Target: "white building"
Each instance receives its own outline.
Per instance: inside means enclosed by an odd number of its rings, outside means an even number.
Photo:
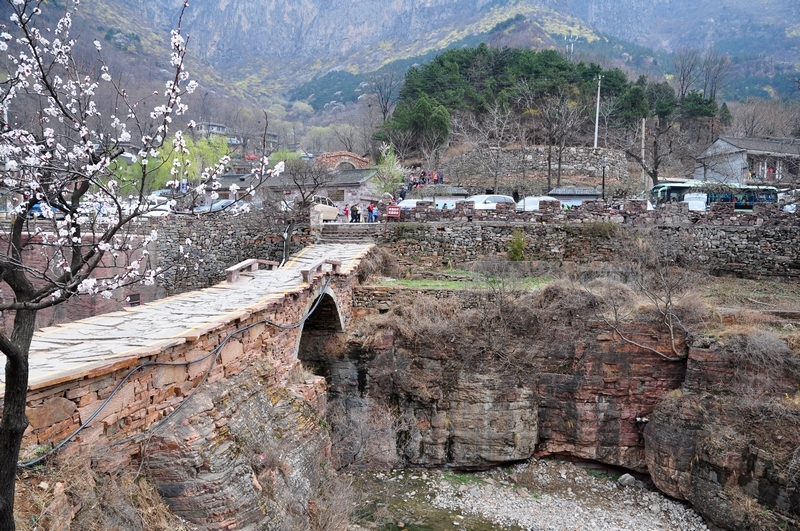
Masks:
[[[737,138],[721,136],[702,153],[696,160],[694,179],[704,181],[744,184],[749,183],[800,183],[800,139],[792,138]]]

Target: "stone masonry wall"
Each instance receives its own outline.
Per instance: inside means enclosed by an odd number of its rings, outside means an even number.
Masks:
[[[225,269],[245,259],[258,258],[280,261],[282,256],[282,239],[277,229],[268,227],[261,211],[236,215],[222,212],[200,216],[177,215],[164,218],[143,218],[131,224],[129,240],[134,253],[122,254],[122,259],[105,258],[103,266],[96,271],[95,277],[111,277],[125,270],[128,264],[141,256],[140,244],[144,235],[156,230],[157,237],[148,247],[150,267],[164,269],[164,277],[155,284],[134,284],[115,290],[111,298],[85,295],[75,297],[59,305],[41,310],[37,314],[37,327],[41,328],[119,310],[132,305],[129,298],[136,297],[134,305],[151,302],[165,296],[208,287],[225,279]],[[48,253],[37,247],[27,247],[24,253],[25,264],[37,270],[45,271],[52,267]],[[289,254],[299,251],[312,240],[310,228],[306,224],[298,226],[291,240]],[[31,221],[34,242],[44,236],[35,232],[40,226],[44,231],[53,228],[43,222],[37,227],[35,219]],[[0,318],[0,322],[9,330],[13,323],[13,312],[5,312]],[[0,298],[13,296],[8,288],[0,285]]]
[[[773,205],[759,205],[751,212],[734,212],[731,204],[716,204],[710,212],[689,212],[685,204],[671,205],[651,211],[645,210],[643,202],[628,202],[620,209],[610,209],[600,202],[586,203],[582,207],[565,211],[546,203],[540,211],[520,212],[511,209],[473,210],[471,204],[461,202],[451,211],[419,209],[403,212],[407,223],[388,224],[386,232],[375,232],[375,240],[390,250],[402,265],[412,268],[420,264],[447,265],[506,255],[514,233],[520,231],[525,238],[525,259],[582,264],[613,261],[626,241],[638,236],[675,250],[681,260],[717,274],[727,274],[753,278],[800,278],[800,215],[781,212]]]
[[[605,157],[606,179],[624,180],[628,178],[627,162],[624,152],[612,149],[581,147],[568,147],[564,149],[562,160],[562,174],[601,177],[603,170],[603,157]],[[526,150],[514,149],[502,150],[499,157],[499,168],[498,175],[520,175],[525,173],[547,173],[548,146],[534,146]],[[485,176],[489,173],[486,167],[486,155],[478,150],[471,150],[441,165],[448,183],[458,183],[462,177]],[[554,147],[552,154],[552,171],[557,172],[558,153]]]
[[[260,258],[281,262],[283,244],[278,228],[268,226],[263,212],[255,211],[249,213],[235,214],[223,212],[199,216],[171,216],[159,222],[156,227],[158,234],[157,261],[160,266],[171,269],[159,283],[170,294],[205,288],[225,279],[225,268],[249,258]],[[291,239],[290,254],[298,251],[311,241],[309,226],[305,224],[298,227]],[[183,253],[189,253],[190,259],[184,258]]]
[[[176,513],[207,529],[228,529],[230,524],[262,526],[265,521],[290,521],[298,528],[308,527],[291,507],[308,500],[308,492],[284,489],[285,485],[310,484],[307,475],[319,473],[318,464],[331,444],[317,419],[325,413],[325,380],[317,377],[291,386],[287,383],[298,366],[296,351],[301,329],[285,330],[260,322],[265,319],[280,323],[296,323],[317,295],[318,278],[313,289],[308,284],[275,300],[226,316],[224,320],[139,350],[126,356],[57,380],[31,386],[27,397],[30,425],[24,436],[23,449],[61,442],[96,413],[90,424],[59,451],[62,458],[85,452],[104,456],[95,463],[100,472],[115,472],[133,462],[144,458],[149,474]],[[344,316],[351,312],[349,290],[355,276],[341,277],[332,284]],[[277,480],[274,468],[261,467],[247,459],[253,454],[292,461],[279,466],[293,477]],[[138,439],[192,397],[169,424],[153,433],[144,456]],[[267,515],[256,509],[265,505],[257,500],[263,489],[274,495]],[[247,330],[232,337],[220,350],[216,364],[211,354],[229,334],[253,325]],[[274,447],[271,442],[289,434],[290,448]],[[131,373],[132,369],[149,362],[167,363],[142,367]],[[268,483],[269,489],[254,485]]]

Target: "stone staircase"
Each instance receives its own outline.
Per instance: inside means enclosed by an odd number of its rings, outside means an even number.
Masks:
[[[319,238],[319,243],[347,243],[370,242],[383,233],[384,227],[382,223],[324,223]]]

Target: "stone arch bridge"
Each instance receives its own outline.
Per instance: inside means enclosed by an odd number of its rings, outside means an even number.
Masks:
[[[29,425],[22,448],[46,448],[66,440],[60,455],[95,453],[103,447],[103,458],[94,463],[103,471],[120,470],[146,453],[163,457],[166,463],[156,481],[167,499],[190,496],[200,504],[225,505],[226,511],[215,510],[213,517],[180,512],[181,504],[170,503],[178,514],[210,528],[232,517],[241,525],[252,507],[260,506],[245,493],[253,491],[252,478],[229,466],[226,476],[200,479],[202,466],[176,479],[174,463],[203,452],[191,443],[196,440],[211,446],[226,438],[226,430],[239,434],[252,428],[243,425],[233,430],[227,426],[255,418],[255,413],[234,414],[228,406],[234,395],[250,394],[240,402],[260,410],[279,408],[281,403],[292,403],[282,413],[288,417],[310,406],[324,412],[325,380],[303,371],[297,353],[302,348],[324,348],[328,338],[347,328],[353,304],[353,290],[362,260],[373,251],[373,243],[333,243],[306,247],[280,268],[273,262],[249,260],[227,270],[227,280],[210,288],[169,297],[145,305],[45,329],[36,333],[31,349],[28,406]],[[317,435],[298,431],[306,440],[294,446],[310,445],[309,455],[325,453],[326,442]],[[268,437],[266,423],[258,426],[250,446]],[[206,440],[197,433],[184,434],[206,423],[213,434]],[[160,428],[181,408],[182,421]],[[195,490],[213,492],[213,500],[205,500]],[[142,450],[141,435],[148,432],[148,448]],[[212,389],[201,399],[187,400],[201,395],[203,386]],[[147,464],[157,470],[158,456]],[[192,489],[186,485],[190,479],[200,486]],[[157,437],[151,437],[154,428],[162,429]],[[255,453],[263,456],[267,451],[260,447]],[[0,398],[5,383],[0,379]]]

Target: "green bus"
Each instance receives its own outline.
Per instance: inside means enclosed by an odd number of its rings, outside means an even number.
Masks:
[[[691,180],[682,182],[667,182],[658,184],[651,189],[649,199],[651,203],[655,206],[673,202],[690,202],[690,210],[707,210],[712,202],[734,202],[736,210],[752,210],[754,203],[778,203],[778,190],[775,186],[752,185],[744,185]],[[687,201],[687,193],[690,195]]]

